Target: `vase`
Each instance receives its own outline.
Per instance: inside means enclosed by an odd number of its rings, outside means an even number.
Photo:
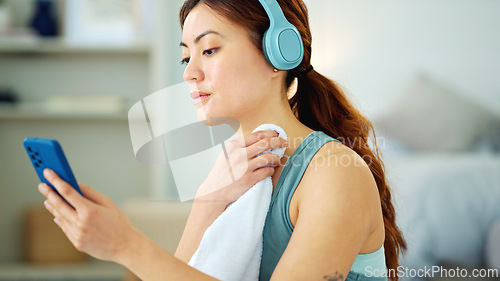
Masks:
[[[53,1],[47,0],[37,0],[35,3],[35,9],[31,25],[38,34],[39,35],[44,37],[57,36],[58,34],[58,25],[56,13],[54,9],[54,5]]]

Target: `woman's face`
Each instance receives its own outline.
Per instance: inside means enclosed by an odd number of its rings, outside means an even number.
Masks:
[[[272,68],[266,61],[262,52],[253,45],[246,30],[242,27],[227,20],[204,4],[200,4],[191,10],[184,23],[181,46],[182,50],[182,61],[187,62],[183,77],[189,83],[192,97],[200,120],[204,120],[210,116],[217,117],[230,117],[241,121],[258,113],[259,108],[265,103],[271,88],[271,78],[276,76]],[[202,96],[209,93],[208,97]],[[196,97],[202,94],[201,98]]]

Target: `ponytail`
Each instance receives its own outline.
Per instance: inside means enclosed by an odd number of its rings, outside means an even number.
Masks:
[[[360,155],[369,167],[377,185],[381,203],[385,229],[385,238],[384,247],[386,258],[386,267],[396,272],[399,265],[398,258],[401,250],[406,250],[406,243],[396,223],[395,211],[392,202],[391,193],[386,181],[384,168],[380,152],[378,148],[372,123],[365,117],[351,104],[346,95],[336,83],[312,69],[310,73],[298,75],[299,81],[297,91],[293,97],[289,99],[289,104],[299,121],[313,130],[319,130],[340,141]],[[287,88],[295,78],[296,73],[290,71],[286,78]],[[398,281],[398,275],[388,277],[394,281]],[[369,139],[373,144],[373,150],[369,145]]]

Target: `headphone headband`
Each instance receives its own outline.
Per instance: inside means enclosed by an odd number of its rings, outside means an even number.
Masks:
[[[261,4],[264,8],[270,20],[270,26],[274,26],[275,24],[275,19],[279,22],[288,22],[285,17],[281,8],[276,0],[259,0]]]

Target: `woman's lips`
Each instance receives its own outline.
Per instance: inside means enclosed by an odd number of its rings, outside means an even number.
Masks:
[[[210,95],[210,94],[196,90],[192,92],[191,93],[191,97],[193,98],[194,102],[194,104],[197,104],[202,102],[207,99]]]
[[[194,99],[194,104],[197,104],[202,102],[209,98],[211,96],[208,94],[202,94],[204,95],[200,95]]]

